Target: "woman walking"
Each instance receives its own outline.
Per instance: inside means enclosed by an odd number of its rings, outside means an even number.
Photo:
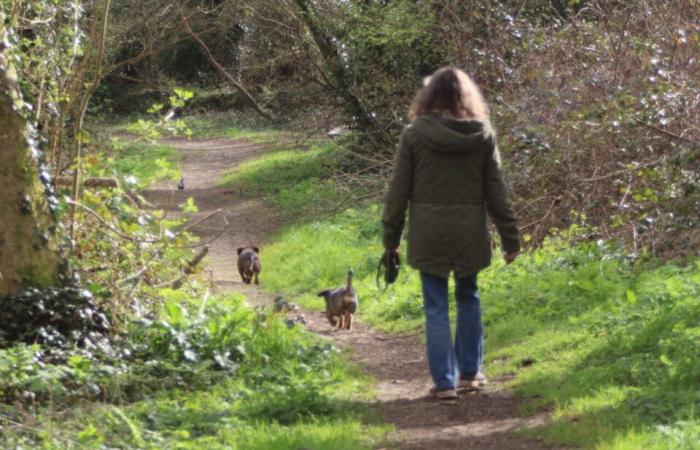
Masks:
[[[438,399],[454,399],[458,387],[478,389],[487,383],[481,371],[483,353],[483,338],[480,304],[477,287],[477,273],[489,265],[492,254],[486,215],[494,221],[501,239],[504,258],[508,264],[515,259],[520,249],[519,233],[500,166],[500,158],[494,133],[490,125],[489,110],[477,86],[463,71],[450,67],[437,70],[415,97],[409,112],[412,122],[402,133],[382,218],[384,247],[389,251],[397,253],[408,207],[408,263],[420,271],[424,302],[428,364],[435,386],[433,391]],[[457,304],[457,328],[453,345],[448,312],[448,276],[454,272]]]

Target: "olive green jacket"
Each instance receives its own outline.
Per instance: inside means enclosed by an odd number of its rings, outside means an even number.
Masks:
[[[476,273],[490,264],[491,247],[487,221],[487,213],[495,223],[501,238],[503,251],[514,252],[520,249],[519,232],[509,199],[501,168],[495,138],[488,125],[476,120],[458,120],[427,116],[420,116],[402,132],[382,217],[384,246],[391,249],[399,246],[408,207],[408,262],[412,267],[427,273],[447,278],[452,270],[461,276]]]

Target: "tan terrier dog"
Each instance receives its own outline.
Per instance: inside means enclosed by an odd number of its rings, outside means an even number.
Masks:
[[[332,326],[337,330],[343,329],[350,330],[352,327],[353,314],[356,313],[359,301],[355,290],[352,285],[353,273],[351,268],[348,273],[346,287],[329,290],[324,290],[317,295],[324,298],[326,303],[326,316]]]

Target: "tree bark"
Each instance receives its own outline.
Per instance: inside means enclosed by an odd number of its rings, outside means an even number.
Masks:
[[[9,40],[5,29],[0,31],[0,143],[0,296],[13,294],[27,286],[47,286],[55,283],[58,275],[59,258],[54,246],[55,240],[51,230],[55,230],[55,222],[50,213],[47,194],[51,193],[48,171],[42,169],[40,179],[39,152],[30,136],[31,131],[24,114],[32,114],[24,103],[18,87],[17,76],[11,63],[12,57],[6,44]]]

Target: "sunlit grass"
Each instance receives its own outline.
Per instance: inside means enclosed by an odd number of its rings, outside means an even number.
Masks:
[[[337,203],[339,196],[329,175],[332,171],[333,158],[338,149],[331,143],[316,145],[306,150],[290,148],[269,153],[245,162],[225,174],[219,184],[234,187],[251,196],[262,196],[272,205],[278,208],[283,213],[293,216],[306,215],[306,220],[310,219],[312,214],[320,214],[324,209],[331,210]]]
[[[288,133],[273,128],[269,128],[269,124],[262,124],[259,126],[251,126],[250,124],[244,123],[236,116],[224,113],[211,113],[200,115],[190,115],[183,117],[183,122],[192,133],[192,138],[245,138],[254,143],[266,143],[273,144],[283,140]]]
[[[486,369],[489,376],[516,375],[510,384],[525,400],[522,413],[531,414],[544,408],[553,411],[550,424],[527,432],[534,437],[589,448],[614,449],[649,448],[695,449],[700,417],[700,360],[696,357],[700,342],[700,262],[682,265],[647,263],[632,267],[614,245],[581,244],[573,248],[555,240],[542,249],[520,257],[514,265],[505,266],[499,261],[479,276],[486,335]],[[378,207],[359,210],[349,210],[331,219],[293,226],[278,235],[262,254],[263,260],[275,262],[268,266],[264,287],[272,292],[282,292],[309,308],[323,309],[323,301],[314,294],[321,289],[343,285],[348,267],[354,268],[360,301],[359,318],[384,330],[403,331],[420,329],[423,319],[419,280],[414,271],[404,266],[397,283],[384,292],[375,286],[376,262],[380,252]]]
[[[156,181],[164,179],[174,180],[179,178],[180,174],[179,164],[180,154],[176,148],[171,145],[157,143],[141,142],[132,143],[126,140],[113,139],[109,148],[100,155],[86,158],[89,165],[94,157],[94,164],[90,164],[90,171],[92,175],[127,177],[134,180],[138,186],[145,187]]]

